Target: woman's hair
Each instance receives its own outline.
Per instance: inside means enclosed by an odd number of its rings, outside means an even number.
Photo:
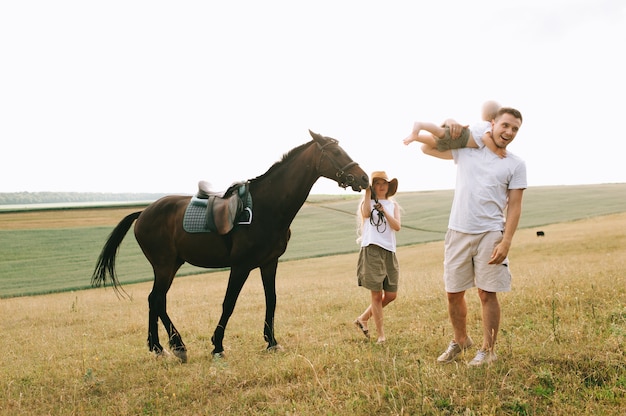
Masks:
[[[361,208],[363,203],[365,203],[365,193],[360,199],[358,205],[357,203],[356,216],[355,215],[356,223],[356,236],[357,234],[356,243],[359,246],[362,240],[362,228],[364,220],[362,213],[362,209]]]

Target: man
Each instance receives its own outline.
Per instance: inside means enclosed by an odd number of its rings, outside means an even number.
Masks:
[[[444,275],[445,289],[447,293],[449,317],[454,331],[454,337],[447,349],[437,360],[442,363],[451,362],[474,344],[466,329],[467,307],[465,300],[465,291],[473,287],[477,287],[482,309],[483,343],[475,357],[470,361],[469,366],[480,366],[496,361],[495,346],[500,323],[501,313],[497,293],[511,290],[511,276],[508,264],[508,254],[521,214],[523,192],[527,185],[525,161],[507,151],[505,159],[500,157],[486,147],[440,151],[424,143],[421,150],[426,154],[443,159],[453,159],[457,166],[456,187],[445,242]],[[500,109],[491,124],[493,140],[498,148],[504,150],[515,138],[522,123],[522,113],[512,108],[505,107]],[[462,126],[455,122],[449,122],[451,137],[457,137]],[[481,138],[485,131],[472,131],[474,137]]]

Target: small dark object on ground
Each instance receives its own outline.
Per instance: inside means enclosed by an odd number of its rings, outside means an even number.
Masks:
[[[545,234],[543,231],[537,231],[537,233],[536,233],[538,237],[542,237],[546,235]]]

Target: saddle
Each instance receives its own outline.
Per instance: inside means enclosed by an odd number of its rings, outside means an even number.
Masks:
[[[234,228],[235,224],[250,224],[252,215],[248,182],[238,182],[234,183],[224,192],[216,192],[211,190],[209,182],[204,181],[200,181],[198,185],[198,192],[189,203],[198,206],[206,207],[204,218],[204,224],[207,230],[215,232],[221,235],[227,234]]]

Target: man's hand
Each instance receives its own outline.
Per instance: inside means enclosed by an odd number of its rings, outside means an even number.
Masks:
[[[444,123],[445,126],[449,127],[450,131],[450,135],[452,139],[456,139],[459,138],[462,132],[463,128],[466,128],[470,126],[468,125],[464,126],[452,119],[447,119]]]
[[[501,264],[506,258],[508,254],[510,247],[511,243],[508,241],[502,240],[494,249],[491,256],[491,259],[488,264]]]

